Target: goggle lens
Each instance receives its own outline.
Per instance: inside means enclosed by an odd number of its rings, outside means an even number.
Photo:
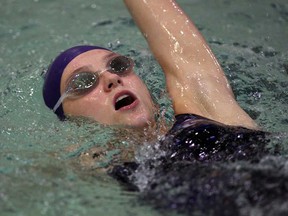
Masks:
[[[98,79],[96,74],[89,72],[83,72],[78,74],[69,82],[66,93],[67,92],[68,93],[78,94],[85,93],[82,91],[84,91],[91,88],[97,81]]]
[[[110,68],[111,72],[117,73],[121,73],[126,71],[127,70],[131,67],[131,59],[128,58],[124,56],[119,56],[115,58],[110,62]]]

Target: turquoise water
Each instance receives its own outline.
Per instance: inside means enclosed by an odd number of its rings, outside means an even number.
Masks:
[[[41,75],[51,60],[62,50],[77,44],[96,44],[108,47],[123,54],[131,55],[136,61],[139,75],[143,77],[161,106],[162,110],[167,109],[167,119],[173,114],[163,91],[164,83],[160,68],[152,57],[142,36],[132,21],[122,2],[110,0],[102,1],[81,1],[21,0],[1,1],[0,14],[0,102],[1,106],[0,113],[0,205],[1,215],[159,215],[160,213],[149,206],[138,203],[136,198],[137,194],[125,191],[113,180],[105,174],[96,170],[108,167],[112,156],[132,143],[124,137],[115,138],[115,131],[93,124],[79,124],[72,122],[61,122],[44,106],[41,93],[43,81]],[[242,106],[264,129],[274,132],[281,132],[277,140],[285,149],[287,143],[288,119],[287,114],[288,92],[288,48],[287,44],[288,32],[288,4],[286,0],[240,0],[236,1],[218,0],[179,0],[179,3],[193,20],[205,36],[226,72],[238,100]],[[115,148],[108,148],[104,157],[99,161],[85,159],[85,155],[94,153],[96,147],[106,148],[108,142]],[[144,75],[148,69],[150,77]]]

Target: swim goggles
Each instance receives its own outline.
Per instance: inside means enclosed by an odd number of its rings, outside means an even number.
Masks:
[[[90,92],[98,85],[100,77],[101,74],[107,71],[118,75],[123,76],[131,72],[131,68],[135,65],[134,64],[133,60],[128,57],[124,56],[117,56],[108,62],[108,67],[100,71],[93,72],[87,71],[88,72],[83,71],[76,74],[69,80],[66,88],[64,94],[61,95],[61,96],[53,108],[53,112],[57,112],[56,111],[64,100],[64,99],[72,97],[75,98],[82,96]]]

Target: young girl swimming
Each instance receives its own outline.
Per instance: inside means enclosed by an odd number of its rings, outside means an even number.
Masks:
[[[125,2],[135,21],[143,33],[155,57],[161,66],[166,78],[167,90],[173,103],[175,115],[187,113],[194,114],[228,125],[241,126],[257,130],[257,125],[237,103],[223,71],[205,40],[192,22],[177,4],[173,1],[159,0],[161,1],[142,0],[138,1],[126,0]],[[76,46],[65,51],[57,57],[50,67],[46,75],[43,94],[46,105],[53,110],[61,118],[68,116],[83,116],[108,125],[120,125],[124,127],[144,127],[154,122],[154,108],[152,99],[144,83],[133,71],[133,60],[101,47],[91,46]]]
[[[225,167],[226,162],[241,160],[256,163],[266,154],[267,133],[260,131],[257,125],[235,100],[233,93],[220,65],[203,37],[192,22],[174,0],[125,0],[124,2],[148,43],[155,57],[161,66],[165,75],[168,92],[172,101],[176,120],[173,126],[160,141],[160,150],[165,151],[165,155],[155,159],[148,160],[146,165],[150,169],[154,169],[155,176],[147,184],[145,198],[153,201],[163,207],[189,210],[200,204],[201,208],[226,205],[230,207],[229,212],[217,209],[216,214],[231,215],[237,213],[235,193],[222,194],[221,187],[237,187],[239,191],[248,186],[242,183],[250,177],[246,175],[236,176],[234,171]],[[56,58],[47,71],[43,91],[43,95],[46,105],[55,112],[60,119],[81,116],[106,125],[115,125],[130,129],[143,129],[158,122],[154,117],[156,110],[149,92],[141,79],[133,72],[134,60],[102,47],[87,45],[81,45],[66,50]],[[115,166],[110,172],[112,176],[131,187],[136,187],[133,177],[141,165],[132,161],[119,166]],[[165,185],[178,188],[181,195],[187,193],[183,199],[174,199],[168,200]],[[196,183],[202,186],[200,180],[203,180],[203,175],[207,181],[201,190],[195,189]],[[181,189],[183,181],[190,181],[189,188]],[[255,186],[255,193],[262,193],[262,189]],[[266,179],[258,178],[259,182]],[[197,178],[201,173],[202,179]],[[211,186],[211,190],[204,187]],[[238,178],[240,183],[236,184]]]

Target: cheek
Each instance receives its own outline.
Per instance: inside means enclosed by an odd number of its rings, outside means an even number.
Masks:
[[[83,103],[83,107],[86,108],[87,112],[89,113],[93,113],[98,114],[104,112],[105,112],[105,108],[107,111],[107,108],[111,103],[108,97],[105,97],[104,94],[98,93],[100,92],[94,93],[92,91],[92,93],[86,96],[82,102]]]
[[[65,113],[72,114],[72,115],[89,116],[99,116],[103,115],[104,111],[107,110],[107,104],[109,104],[109,101],[107,97],[106,98],[104,97],[100,94],[96,92],[91,92],[91,93],[83,97],[79,98],[75,100],[70,100],[64,103],[64,109]]]
[[[148,90],[146,85],[142,82],[143,81],[139,79],[135,79],[134,84],[133,86],[138,93],[142,96],[146,96],[144,97],[148,99],[149,97],[150,99],[150,94],[149,90]]]
[[[134,79],[129,80],[131,85],[130,86],[131,89],[145,106],[146,108],[153,109],[150,107],[153,107],[153,101],[150,93],[147,87],[141,79],[137,77],[132,78]]]
[[[129,82],[130,87],[134,89],[134,90],[138,90],[139,91],[140,89],[140,92],[148,90],[147,89],[147,88],[145,84],[143,82],[138,76],[134,75],[132,76],[128,79],[127,80],[128,84]]]

